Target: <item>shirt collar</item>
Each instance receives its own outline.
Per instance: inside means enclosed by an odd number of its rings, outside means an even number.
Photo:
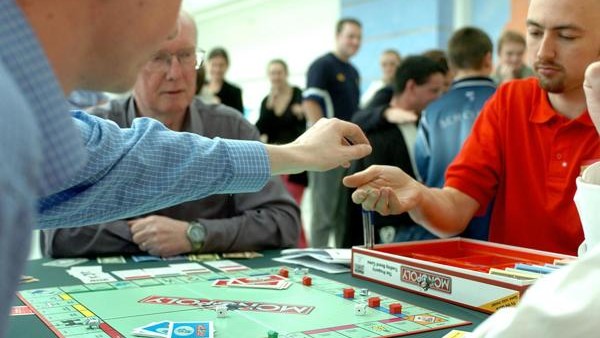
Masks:
[[[182,129],[182,131],[187,132],[192,132],[202,134],[204,130],[202,120],[197,112],[206,106],[198,99],[194,98],[191,103],[187,110]],[[131,126],[133,119],[138,118],[137,109],[135,103],[134,97],[130,96],[127,101],[126,107],[126,111],[127,125]]]
[[[40,144],[44,160],[42,168],[42,178],[39,183],[41,196],[44,196],[65,188],[68,180],[82,167],[86,160],[86,155],[79,132],[68,113],[69,107],[58,81],[40,44],[21,10],[13,0],[1,0],[0,5],[0,62],[4,63],[11,74],[37,120],[41,136]]]
[[[451,86],[451,89],[473,86],[488,86],[496,89],[496,85],[492,78],[484,76],[470,76],[472,77],[467,77],[454,81]]]
[[[584,125],[593,127],[593,122],[592,122],[587,109],[578,117],[574,119],[570,119],[558,113],[552,106],[550,102],[548,97],[548,93],[540,87],[537,79],[532,79],[528,81],[535,81],[536,86],[537,86],[536,90],[539,96],[538,95],[539,108],[532,109],[530,117],[530,121],[534,123],[542,124],[547,123],[553,120],[562,119],[566,122],[580,123]]]

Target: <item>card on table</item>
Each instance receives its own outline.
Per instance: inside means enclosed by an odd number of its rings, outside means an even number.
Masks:
[[[150,337],[163,338],[167,338],[170,327],[173,322],[167,321],[163,321],[159,322],[153,322],[141,327],[135,328],[132,333],[137,336]]]
[[[141,279],[153,277],[148,273],[146,272],[142,269],[127,269],[129,270],[124,270],[112,271],[110,272],[123,280],[126,280]]]
[[[263,257],[264,255],[260,253],[251,251],[248,251],[244,252],[238,252],[224,253],[222,254],[223,258],[234,259],[247,259],[254,258]]]
[[[200,321],[196,322],[175,322],[171,324],[167,337],[170,338],[214,338],[214,333],[213,322],[211,321],[203,322]]]
[[[204,264],[223,272],[235,272],[239,271],[250,270],[250,268],[246,266],[230,260],[222,260],[220,261],[216,261],[204,262]]]
[[[56,259],[42,264],[43,266],[60,267],[70,267],[74,265],[80,264],[88,261],[88,259],[84,258],[66,258],[64,259]]]
[[[126,263],[126,259],[122,256],[110,256],[106,257],[97,257],[97,262],[101,264],[122,264]]]
[[[187,275],[195,274],[210,273],[211,271],[207,268],[198,263],[194,262],[190,263],[185,263],[169,264],[169,266]]]
[[[161,258],[157,256],[147,255],[133,255],[131,257],[134,262],[138,262],[157,261],[161,261]]]
[[[194,261],[198,262],[202,261],[212,261],[219,260],[220,256],[217,254],[188,254],[187,257],[189,261]]]

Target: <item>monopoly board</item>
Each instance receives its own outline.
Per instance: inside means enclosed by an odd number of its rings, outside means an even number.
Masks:
[[[343,289],[350,286],[311,274],[312,286],[302,285],[302,274],[289,274],[290,287],[283,290],[244,288],[225,288],[212,286],[216,280],[277,274],[279,267],[250,270],[233,273],[208,273],[179,277],[148,278],[135,280],[45,288],[21,291],[17,296],[59,337],[89,338],[124,337],[135,337],[132,333],[134,328],[161,321],[213,321],[216,337],[267,337],[269,331],[277,332],[279,338],[344,337],[394,337],[470,324],[465,321],[371,292],[367,295],[356,293],[354,298],[343,298]],[[364,304],[369,297],[380,297],[380,307],[367,307],[366,315],[355,314],[355,304]],[[235,304],[235,310],[229,312],[226,317],[218,318],[215,309],[218,304]],[[388,304],[402,303],[402,313],[389,314]],[[86,323],[87,318],[99,318],[100,324],[98,328],[90,328]]]

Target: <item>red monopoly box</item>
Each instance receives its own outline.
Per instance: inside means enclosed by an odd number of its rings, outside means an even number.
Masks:
[[[439,299],[488,313],[492,313],[503,307],[516,305],[522,294],[536,279],[520,279],[521,275],[518,271],[502,275],[490,274],[490,270],[502,273],[504,268],[510,270],[518,263],[539,266],[573,260],[577,257],[483,241],[460,238],[451,238],[377,245],[372,250],[359,246],[352,248],[352,276],[364,279]]]

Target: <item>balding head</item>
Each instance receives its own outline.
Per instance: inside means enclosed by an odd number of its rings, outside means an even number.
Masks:
[[[164,41],[157,52],[150,61],[148,61],[138,75],[134,88],[134,96],[140,115],[156,118],[169,125],[168,120],[179,119],[183,117],[195,94],[196,78],[196,46],[197,32],[194,20],[187,14],[181,13],[178,20],[178,32],[175,37]]]

